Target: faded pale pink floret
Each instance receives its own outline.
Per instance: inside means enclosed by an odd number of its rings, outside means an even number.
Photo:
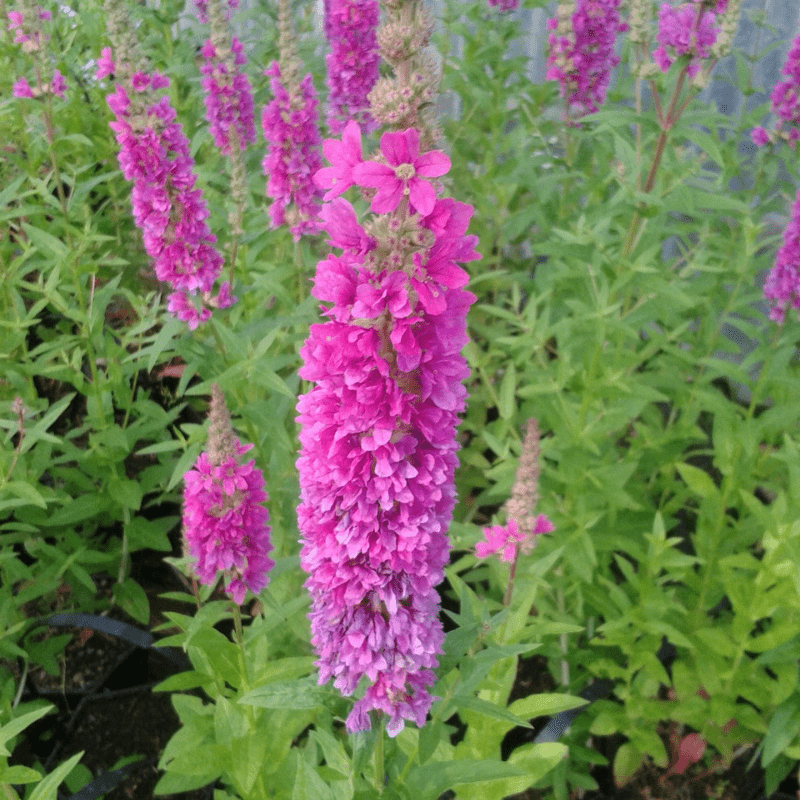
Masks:
[[[784,322],[786,312],[790,307],[800,311],[800,192],[798,192],[791,212],[791,216],[784,234],[784,242],[776,256],[776,261],[767,278],[764,288],[765,298],[773,303],[769,317],[780,324]]]
[[[570,30],[558,32],[558,18],[548,19],[547,28],[554,32],[549,35],[549,50],[546,75],[547,80],[557,80],[560,85],[560,96],[565,98],[573,115],[581,116],[598,110],[604,101],[612,70],[620,60],[613,52],[617,33],[627,30],[627,25],[620,21],[619,8],[622,0],[577,0],[576,9],[572,16]]]
[[[157,98],[153,91],[166,85],[168,80],[159,74],[136,73],[132,80],[134,90],[145,95],[145,114],[137,113],[130,96],[123,86],[118,86],[107,100],[117,119],[110,124],[120,147],[119,164],[126,179],[133,181],[132,202],[134,222],[142,231],[145,250],[153,260],[157,279],[171,284],[174,290],[169,301],[170,311],[193,326],[209,317],[207,305],[219,305],[211,295],[214,285],[222,270],[224,260],[214,246],[216,239],[206,223],[209,212],[200,190],[195,189],[196,178],[188,142],[167,97]],[[200,309],[194,308],[189,298],[199,292],[202,300]]]
[[[320,191],[314,184],[313,176],[321,167],[321,139],[318,126],[318,102],[311,75],[307,73],[298,87],[284,87],[279,64],[275,61],[264,73],[269,76],[273,100],[263,109],[262,124],[265,138],[268,144],[268,151],[263,161],[263,171],[268,178],[267,193],[273,200],[269,210],[273,228],[288,223],[296,241],[304,234],[316,233],[319,229]]]
[[[241,69],[247,62],[241,41],[234,37],[231,43],[232,56],[227,62],[220,57],[211,40],[207,40],[201,52],[207,62],[200,67],[204,77],[201,82],[205,93],[206,116],[216,145],[226,156],[231,153],[231,129],[235,130],[240,149],[245,150],[248,145],[255,142],[254,107],[251,87],[248,78]]]
[[[378,0],[328,0],[325,5],[325,34],[332,51],[326,56],[329,93],[328,126],[333,133],[341,133],[348,119],[357,122],[367,131],[374,129],[375,123],[370,114],[369,94],[379,77],[379,55],[376,32],[380,15]]]
[[[363,680],[367,688],[346,719],[348,732],[369,729],[371,709],[386,713],[388,735],[397,736],[407,720],[423,725],[433,699],[429,692],[444,637],[435,586],[441,581],[449,553],[447,531],[454,504],[458,414],[465,406],[467,366],[460,352],[466,341],[466,311],[476,297],[464,289],[460,268],[445,262],[466,255],[474,257],[473,238],[464,235],[472,208],[436,198],[435,194],[425,217],[415,216],[416,239],[423,243],[413,279],[400,268],[405,255],[392,248],[383,235],[372,236],[359,223],[352,206],[343,199],[334,199],[322,215],[333,246],[343,251],[318,262],[313,295],[328,305],[323,312],[328,321],[313,325],[302,349],[301,377],[313,386],[297,403],[301,448],[297,464],[302,489],[298,517],[302,540],[301,559],[312,601],[310,617],[320,683],[331,680],[344,695],[352,695]],[[359,169],[360,153],[355,123],[349,132],[352,148],[340,161],[341,173],[327,172],[320,185],[330,188],[332,178]],[[430,314],[417,286],[443,299]],[[409,165],[417,161],[417,151],[400,138]],[[344,149],[327,145],[326,151],[340,158]],[[432,169],[437,176],[446,171],[440,159]]]
[[[484,541],[478,542],[475,549],[476,555],[479,559],[484,559],[491,555],[500,553],[500,560],[509,563],[513,561],[519,545],[527,539],[525,532],[521,532],[514,520],[510,520],[505,526],[497,525],[483,528]],[[554,526],[545,515],[539,514],[536,519],[532,533],[534,537],[554,530]]]
[[[714,10],[703,11],[694,1],[675,7],[663,2],[659,11],[659,25],[657,39],[659,45],[652,55],[662,72],[666,72],[677,58],[686,55],[694,56],[686,70],[689,78],[694,77],[700,69],[702,60],[711,57],[711,50],[720,32],[720,28],[715,25],[718,11]]]
[[[386,132],[381,136],[380,150],[387,163],[367,161],[353,167],[353,180],[359,186],[378,189],[371,203],[370,210],[377,213],[387,213],[395,210],[404,196],[408,197],[412,210],[426,216],[433,211],[436,197],[434,187],[427,178],[442,176],[450,170],[451,161],[442,151],[432,151],[419,155],[419,132],[412,128],[401,132]]]
[[[235,440],[236,456],[230,456],[215,467],[206,453],[201,454],[193,468],[185,474],[184,507],[183,521],[184,531],[190,554],[195,561],[194,569],[201,583],[212,586],[220,572],[225,573],[228,582],[225,589],[237,604],[241,604],[248,589],[256,595],[267,585],[269,571],[275,563],[267,555],[273,549],[269,538],[268,511],[262,504],[268,499],[262,474],[253,460],[240,465],[237,457],[248,451],[253,445],[242,446]]]

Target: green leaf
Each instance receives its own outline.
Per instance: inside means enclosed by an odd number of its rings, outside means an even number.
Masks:
[[[10,751],[5,747],[5,743],[17,735],[30,725],[55,709],[51,704],[33,711],[29,712],[14,719],[0,727],[0,756],[7,756],[11,755]]]
[[[523,768],[492,759],[483,760],[462,760],[446,762],[435,762],[416,767],[409,773],[406,784],[411,795],[427,798],[435,798],[447,790],[459,785],[488,782],[510,778],[527,778],[527,772]]]
[[[50,773],[43,778],[34,788],[31,794],[27,800],[57,800],[57,791],[58,787],[79,761],[83,755],[83,750],[73,756]]]
[[[111,501],[106,497],[95,494],[89,494],[76,497],[41,521],[45,526],[69,526],[104,515],[111,509]]]
[[[130,552],[145,548],[166,552],[171,551],[171,545],[167,533],[174,526],[178,519],[177,517],[170,517],[153,520],[147,520],[139,516],[134,516],[127,525],[128,540]]]
[[[542,693],[533,695],[517,700],[508,707],[516,715],[529,719],[544,716],[551,716],[561,712],[586,705],[588,701],[580,697],[563,694]]]
[[[17,765],[15,766],[5,766],[0,773],[0,783],[15,784],[23,784],[36,782],[42,779],[42,775],[35,770],[22,766]]]
[[[800,698],[799,694],[793,694],[779,705],[772,716],[763,744],[762,761],[762,766],[766,767],[793,742],[800,732]]]
[[[483,716],[503,721],[508,723],[509,727],[518,726],[531,728],[529,721],[505,708],[473,696],[459,696],[454,700],[458,708],[475,712]]]
[[[192,670],[184,672],[171,676],[152,688],[152,691],[167,691],[172,692],[181,691],[211,684],[214,682],[213,677],[201,672]]]
[[[149,601],[143,588],[132,578],[127,578],[121,583],[114,583],[112,590],[113,596],[120,607],[132,617],[145,625],[149,625],[150,612]]]
[[[338,693],[327,687],[319,687],[314,675],[306,679],[293,681],[270,683],[252,690],[243,696],[239,702],[259,707],[277,709],[311,709],[325,706],[329,702],[338,698]]]
[[[46,502],[42,496],[30,483],[23,481],[11,481],[5,484],[4,488],[12,494],[29,504],[42,508],[46,508]]]
[[[132,480],[125,478],[112,477],[108,485],[108,491],[111,497],[120,505],[125,508],[136,511],[140,508],[143,495],[142,490],[137,481]]]
[[[644,755],[629,742],[626,742],[618,749],[613,762],[613,769],[614,779],[617,786],[621,787],[627,783],[633,776],[643,763]]]
[[[710,476],[704,471],[691,465],[684,463],[680,463],[675,466],[681,477],[692,492],[703,498],[708,498],[713,497],[718,494],[718,490]]]
[[[516,405],[515,400],[516,382],[516,369],[512,362],[506,370],[500,385],[498,395],[498,412],[503,419],[509,420],[513,417]]]
[[[64,259],[69,253],[69,249],[66,244],[53,235],[33,226],[23,221],[21,225],[28,238],[36,247],[41,252],[45,255],[53,257],[57,259]]]

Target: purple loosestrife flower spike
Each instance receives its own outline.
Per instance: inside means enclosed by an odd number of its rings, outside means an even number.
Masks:
[[[273,228],[288,224],[296,242],[304,234],[319,232],[320,190],[314,183],[313,176],[322,166],[320,150],[322,145],[318,124],[318,101],[311,73],[299,80],[299,60],[296,53],[295,38],[287,0],[281,0],[279,7],[279,29],[280,62],[274,62],[264,73],[269,76],[273,100],[262,110],[262,128],[269,147],[262,163],[264,173],[268,178],[267,193],[273,200],[269,212]]]
[[[36,98],[50,93],[63,100],[67,87],[66,79],[57,69],[53,69],[49,60],[45,55],[43,47],[50,38],[46,32],[42,23],[51,21],[51,13],[30,2],[25,4],[21,10],[13,10],[7,13],[9,31],[14,31],[14,43],[20,45],[23,52],[32,57],[35,66],[36,86],[31,86],[25,76],[21,77],[12,85],[12,96],[19,98]],[[44,79],[47,74],[52,74],[49,82]]]
[[[157,279],[172,284],[173,290],[168,299],[168,310],[193,329],[211,316],[211,307],[225,308],[235,302],[224,282],[217,295],[213,295],[214,284],[223,269],[223,258],[214,246],[216,239],[205,222],[210,213],[201,191],[195,188],[196,179],[189,143],[166,96],[158,93],[169,85],[168,78],[149,70],[146,59],[140,53],[133,26],[117,0],[106,0],[106,22],[112,47],[103,49],[97,65],[97,78],[114,74],[118,82],[107,101],[116,119],[110,124],[120,148],[118,159],[124,178],[133,182],[132,205],[134,223],[141,229],[145,250],[152,259]],[[199,293],[200,308],[191,298]]]
[[[267,585],[269,571],[275,563],[267,556],[272,549],[267,511],[262,504],[268,499],[262,474],[253,460],[243,464],[239,457],[249,450],[253,445],[241,445],[233,433],[223,394],[216,383],[212,387],[208,450],[200,455],[193,469],[185,473],[183,528],[190,555],[195,561],[195,571],[202,584],[213,585],[221,571],[226,579],[225,590],[240,606],[248,589],[256,595]]]
[[[171,284],[174,290],[169,298],[168,310],[193,329],[211,316],[210,306],[221,307],[232,303],[225,285],[217,297],[212,297],[213,286],[222,271],[223,259],[214,246],[216,240],[205,221],[209,213],[201,191],[195,188],[196,179],[188,142],[167,97],[158,97],[155,91],[168,85],[168,80],[161,75],[138,72],[132,76],[129,90],[120,84],[107,99],[116,119],[111,125],[120,148],[119,164],[126,179],[133,181],[132,202],[134,221],[142,231],[145,249],[153,260],[157,279]],[[198,292],[202,295],[203,305],[199,311],[188,298]]]
[[[205,93],[206,114],[215,143],[222,153],[231,156],[234,145],[242,151],[256,140],[252,91],[248,78],[241,69],[247,62],[241,42],[230,34],[229,23],[231,5],[225,0],[204,0],[204,7],[198,6],[198,17],[207,18],[211,28],[211,37],[205,43],[201,51],[206,63],[200,67],[204,77],[201,82]]]
[[[704,5],[694,2],[687,3],[674,7],[667,3],[662,3],[659,12],[659,25],[657,39],[659,45],[652,55],[662,72],[667,72],[674,61],[685,54],[693,57],[687,69],[687,76],[692,79],[700,70],[702,60],[710,58],[720,30],[716,25],[718,9],[725,10],[727,4],[725,0],[715,5],[715,10],[706,10]]]
[[[795,142],[800,138],[800,34],[792,42],[784,65],[781,72],[787,78],[775,84],[771,93],[771,111],[778,115],[779,119],[772,135],[760,126],[753,129],[751,135],[755,144],[762,146],[773,140],[782,139],[788,142],[793,150]]]
[[[326,57],[329,94],[328,126],[333,133],[340,134],[348,120],[356,121],[366,131],[371,131],[376,125],[370,114],[369,93],[379,77],[379,57],[376,31],[380,16],[378,0],[327,0],[324,10],[325,16],[324,29],[331,51]]]
[[[574,0],[560,3],[555,17],[547,21],[547,28],[553,32],[549,35],[549,51],[546,78],[559,81],[560,94],[567,101],[571,116],[581,116],[598,110],[604,101],[612,70],[620,60],[614,55],[614,46],[617,33],[627,30],[627,25],[620,22],[619,9],[621,0]]]
[[[765,298],[774,304],[770,312],[770,319],[782,324],[787,310],[792,307],[800,312],[800,192],[798,192],[791,213],[791,217],[784,233],[784,242],[776,256],[776,261],[767,278],[764,288]]]
[[[301,562],[312,598],[311,627],[321,684],[331,679],[342,693],[350,696],[364,679],[367,689],[347,718],[348,732],[369,729],[371,709],[388,715],[388,735],[397,736],[407,719],[423,725],[433,698],[428,694],[443,639],[436,585],[442,578],[449,547],[446,533],[455,500],[456,428],[466,395],[462,382],[469,370],[459,351],[466,342],[466,311],[475,298],[463,288],[468,276],[455,262],[476,259],[475,238],[465,234],[473,208],[416,187],[410,188],[412,175],[396,176],[395,165],[421,165],[417,180],[443,175],[450,163],[443,154],[419,153],[417,131],[389,135],[383,152],[391,164],[377,177],[360,160],[360,132],[356,125],[344,134],[351,144],[326,147],[355,186],[387,189],[377,215],[360,225],[352,206],[343,198],[333,198],[322,215],[332,244],[343,252],[318,262],[313,295],[328,305],[325,322],[313,325],[301,352],[304,362],[299,374],[314,385],[297,403],[301,448],[297,464],[302,488],[298,516],[302,539]],[[328,189],[341,174],[330,167],[318,174],[318,184]]]

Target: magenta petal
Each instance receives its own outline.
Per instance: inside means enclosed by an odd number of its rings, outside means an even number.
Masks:
[[[356,184],[360,186],[375,188],[381,188],[388,182],[393,182],[397,181],[393,168],[386,165],[369,161],[358,164],[353,170],[353,178]]]
[[[409,181],[410,202],[419,213],[423,216],[430,214],[434,207],[436,199],[435,192],[431,184],[423,179],[413,178]]]
[[[414,162],[419,152],[419,132],[412,128],[402,132],[386,132],[381,139],[380,149],[384,156],[390,164],[395,165]]]
[[[448,156],[440,151],[431,151],[418,157],[414,163],[415,172],[419,175],[427,177],[438,177],[447,173],[451,166],[451,162]]]
[[[388,213],[396,209],[403,196],[403,187],[402,182],[396,181],[394,185],[386,186],[380,189],[373,199],[370,210],[376,213]]]

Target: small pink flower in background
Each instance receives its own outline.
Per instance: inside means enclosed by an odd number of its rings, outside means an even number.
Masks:
[[[101,56],[97,60],[97,68],[95,73],[95,77],[100,80],[114,73],[115,69],[115,64],[112,58],[111,47],[104,47],[101,52]]]
[[[498,7],[500,11],[506,12],[518,9],[519,0],[488,0],[490,7]]]
[[[263,161],[263,172],[268,177],[267,194],[274,199],[268,211],[274,228],[288,223],[296,242],[304,234],[316,233],[319,229],[320,191],[314,183],[313,176],[321,167],[321,139],[318,126],[318,102],[311,75],[307,74],[297,86],[285,85],[278,62],[274,62],[264,73],[269,76],[273,99],[262,111],[262,124],[268,151]]]
[[[248,145],[255,142],[254,109],[251,85],[247,77],[240,69],[247,63],[241,42],[234,36],[231,41],[231,49],[228,59],[223,59],[211,40],[207,40],[200,52],[207,61],[201,68],[204,77],[201,82],[205,93],[206,114],[215,143],[222,153],[228,155],[231,151],[231,140],[230,131],[235,130],[240,150],[245,150]]]
[[[800,34],[793,41],[781,72],[787,79],[777,82],[771,91],[771,111],[779,117],[774,133],[774,137],[784,139],[794,150],[794,144],[800,137]],[[762,147],[774,138],[761,126],[752,129],[751,136],[755,144]]]
[[[62,100],[64,97],[67,86],[65,79],[58,70],[54,70],[54,72],[50,87],[52,92]]]
[[[233,433],[223,394],[215,383],[212,388],[208,450],[200,455],[193,469],[185,474],[183,532],[199,581],[206,585],[213,585],[221,572],[227,582],[225,589],[237,604],[241,604],[248,589],[256,595],[267,585],[269,572],[275,563],[268,556],[272,549],[267,509],[262,505],[268,499],[262,474],[253,460],[242,464],[240,458],[253,445],[241,445]]]
[[[367,131],[374,129],[375,123],[370,114],[369,93],[379,77],[379,56],[376,32],[380,15],[378,0],[326,0],[324,30],[332,51],[326,56],[329,97],[328,126],[333,133],[341,133],[347,120],[356,121]]]
[[[674,61],[685,54],[694,56],[687,69],[687,75],[691,78],[699,72],[702,59],[708,59],[711,55],[711,50],[721,30],[715,24],[717,20],[717,11],[699,9],[696,2],[673,7],[667,3],[662,3],[659,12],[659,25],[657,39],[659,46],[653,53],[653,57],[662,72],[667,72]],[[722,0],[715,8],[728,5],[726,0]]]
[[[33,91],[25,77],[22,77],[14,83],[12,89],[12,96],[19,98],[33,98]]]
[[[513,561],[519,545],[526,541],[532,542],[536,536],[554,531],[554,526],[544,514],[538,514],[531,534],[520,531],[515,521],[511,520],[504,526],[497,525],[483,528],[485,540],[476,544],[476,557],[484,559],[491,555],[500,553],[500,560],[509,563]]]
[[[627,24],[620,22],[619,9],[622,0],[576,0],[572,5],[561,3],[557,16],[548,20],[547,26],[552,32],[549,36],[549,51],[546,79],[559,81],[561,96],[567,100],[571,111],[580,116],[597,111],[604,101],[612,70],[620,60],[613,52],[617,33],[627,30]]]
[[[321,199],[325,202],[329,201],[343,193],[354,184],[353,171],[355,167],[363,161],[360,126],[351,120],[345,127],[342,134],[341,140],[327,138],[322,142],[323,154],[332,166],[319,169],[313,176],[314,182],[319,188],[328,189]]]
[[[371,203],[370,210],[377,213],[387,213],[395,210],[403,197],[407,196],[413,209],[425,217],[433,211],[436,198],[435,189],[426,178],[439,177],[447,173],[451,165],[450,159],[440,150],[419,154],[419,133],[415,128],[400,132],[387,132],[382,135],[380,149],[388,164],[369,161],[357,165],[353,170],[353,179],[357,185],[379,189]]]

